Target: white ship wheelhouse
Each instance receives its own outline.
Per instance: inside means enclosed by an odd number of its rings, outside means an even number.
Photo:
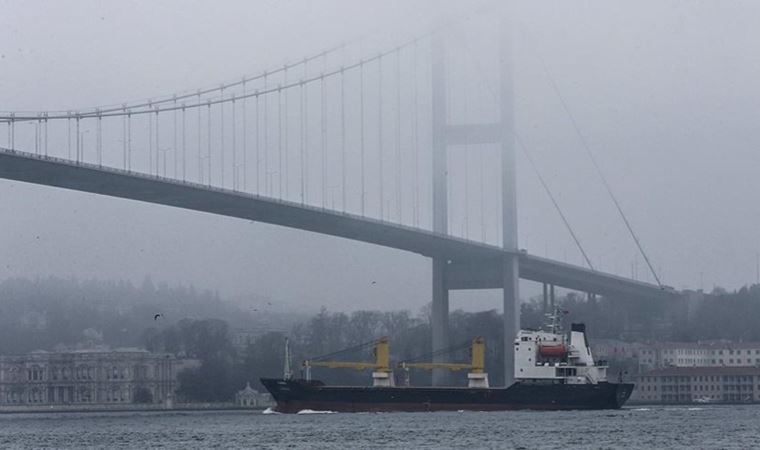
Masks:
[[[521,382],[538,383],[585,384],[594,384],[607,381],[607,364],[603,361],[595,362],[592,355],[585,332],[585,325],[581,323],[572,323],[569,338],[562,332],[559,326],[559,317],[556,311],[550,318],[549,331],[537,330],[520,330],[514,342],[515,350],[515,379]]]

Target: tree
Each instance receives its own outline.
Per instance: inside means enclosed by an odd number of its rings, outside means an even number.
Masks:
[[[157,334],[150,332],[145,335],[151,340],[145,344],[153,348],[174,353],[179,356],[198,359],[200,363],[199,367],[186,369],[178,374],[179,385],[178,394],[188,401],[211,402],[231,401],[236,390],[235,383],[236,378],[235,373],[236,355],[229,333],[229,326],[225,321],[213,319],[197,320],[185,319]]]
[[[151,391],[147,388],[143,386],[138,386],[135,390],[133,399],[134,403],[146,404],[153,403],[153,396]]]
[[[275,378],[283,376],[284,360],[284,348],[286,336],[280,332],[270,332],[256,338],[246,347],[241,359],[236,367],[236,385],[242,387],[247,382],[251,382],[259,388],[264,388],[260,384],[260,378],[268,377]],[[292,369],[298,370],[297,366]]]

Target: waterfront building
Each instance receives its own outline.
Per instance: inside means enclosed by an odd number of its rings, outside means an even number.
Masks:
[[[677,343],[673,342],[653,344],[645,346],[639,350],[639,362],[640,372],[667,367],[756,367],[760,366],[760,343],[745,342],[707,341],[708,342],[685,343]]]
[[[248,381],[245,388],[237,392],[235,397],[236,405],[242,407],[253,408],[273,406],[274,403],[271,397],[268,393],[261,393],[251,387]]]
[[[235,329],[231,331],[230,335],[233,346],[239,351],[243,351],[247,350],[248,346],[253,343],[256,338],[264,333],[264,331],[256,329]]]
[[[73,405],[143,403],[158,403],[170,406],[177,388],[177,374],[186,362],[166,353],[153,353],[139,349],[123,349],[111,350],[101,349],[58,352],[38,351],[22,355],[0,356],[0,405]]]
[[[612,339],[594,339],[592,343],[594,353],[598,358],[606,360],[634,359],[639,357],[642,350],[647,345],[636,342],[629,342]]]
[[[635,376],[635,387],[630,402],[647,403],[747,403],[760,402],[760,367],[672,367],[654,370]]]

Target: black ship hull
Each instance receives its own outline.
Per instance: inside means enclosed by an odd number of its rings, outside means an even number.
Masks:
[[[516,410],[522,409],[541,410],[583,410],[618,409],[629,399],[634,384],[622,383],[572,384],[546,384],[518,382],[507,388],[412,387],[363,387],[327,386],[318,381],[267,379],[261,379],[262,384],[267,388],[277,403],[276,410],[283,413],[294,413],[304,410],[347,412],[426,411],[456,411],[460,410],[483,411]]]

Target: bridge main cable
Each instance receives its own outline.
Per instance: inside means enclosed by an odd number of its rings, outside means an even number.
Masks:
[[[280,67],[262,72],[255,75],[244,76],[239,80],[231,82],[223,83],[214,87],[197,89],[193,91],[188,91],[184,94],[172,94],[171,96],[163,95],[156,99],[138,100],[139,103],[131,104],[129,102],[111,106],[101,107],[88,107],[79,109],[79,114],[82,118],[89,117],[98,117],[99,114],[110,113],[127,109],[151,108],[157,105],[201,96],[239,86],[244,86],[248,83],[262,79],[288,70],[335,52],[345,47],[347,43],[342,43],[316,54],[305,57],[298,61],[285,64]],[[41,115],[54,113],[63,111],[42,111],[33,113]],[[1,115],[0,121],[6,121],[11,116]]]
[[[205,90],[201,90],[176,97],[177,100],[195,97],[200,99],[194,103],[161,107],[155,105],[174,102],[175,97],[152,101],[130,106],[122,104],[116,107],[84,112],[73,112],[69,111],[58,113],[41,112],[31,113],[13,113],[0,115],[0,123],[11,122],[35,121],[46,118],[50,120],[95,118],[102,117],[118,117],[130,114],[134,115],[166,112],[181,110],[183,107],[189,109],[232,102],[232,97],[217,97],[201,100],[200,97],[205,94],[244,84],[242,80],[236,82],[225,84]],[[320,81],[327,78],[339,75],[346,71],[358,68],[365,64],[377,61],[405,48],[413,45],[431,34],[422,35],[368,58],[363,58],[356,62],[310,77],[271,88],[267,88],[237,96],[237,100],[262,96]],[[282,68],[250,78],[246,82],[256,79],[265,79],[275,73],[284,72],[286,65]],[[291,68],[304,63],[306,59],[298,63],[287,66]],[[324,52],[312,59],[323,56]]]

